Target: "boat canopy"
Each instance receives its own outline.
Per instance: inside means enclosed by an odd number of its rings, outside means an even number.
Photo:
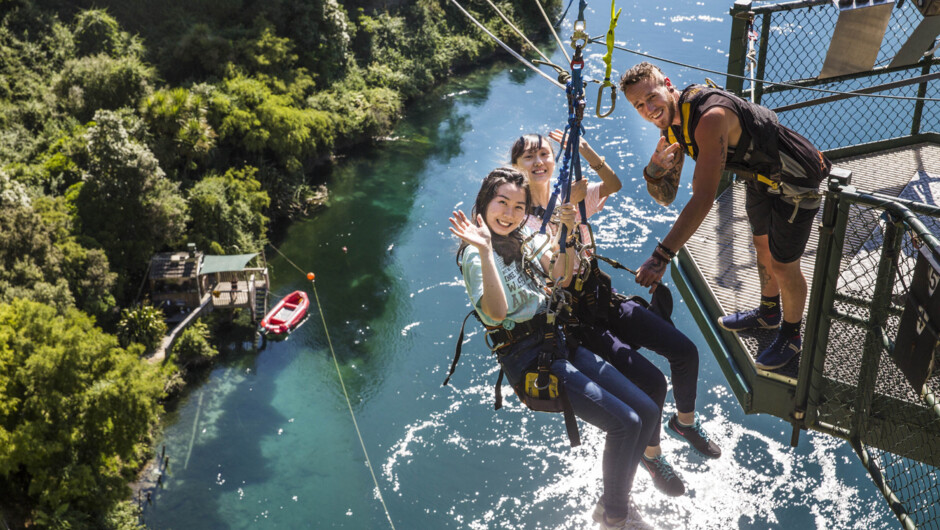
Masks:
[[[257,255],[257,253],[250,254],[228,255],[205,255],[203,259],[202,266],[199,274],[204,275],[214,273],[239,271],[244,270],[249,261]]]

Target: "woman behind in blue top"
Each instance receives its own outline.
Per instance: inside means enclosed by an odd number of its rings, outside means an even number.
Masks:
[[[487,325],[516,330],[511,343],[497,350],[499,363],[514,387],[524,377],[524,373],[535,365],[539,353],[545,346],[542,341],[546,324],[532,326],[533,321],[544,323],[549,307],[549,295],[533,274],[526,272],[527,266],[550,270],[552,263],[552,251],[545,248],[543,234],[527,240],[528,231],[524,227],[531,198],[525,175],[513,168],[500,168],[491,172],[484,180],[471,213],[473,221],[457,210],[450,219],[452,232],[462,240],[458,258],[471,302],[480,319]],[[611,529],[644,526],[630,503],[630,491],[639,460],[659,420],[660,409],[646,394],[622,375],[618,370],[584,347],[567,347],[563,333],[559,332],[550,371],[559,379],[576,415],[606,432],[606,438],[602,461],[603,493],[594,512],[594,518],[603,529]],[[570,271],[576,258],[575,250],[567,249],[565,255],[558,258],[551,272],[554,278],[560,277],[566,269]],[[559,208],[560,221],[571,230],[574,226],[575,205],[565,204]]]

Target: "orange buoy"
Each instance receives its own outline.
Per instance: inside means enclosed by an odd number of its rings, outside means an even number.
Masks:
[[[307,275],[307,279],[311,281],[313,281],[315,278],[315,274],[311,272],[308,272]]]

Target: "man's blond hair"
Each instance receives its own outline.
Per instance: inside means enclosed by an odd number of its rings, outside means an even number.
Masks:
[[[665,77],[660,68],[648,62],[644,61],[632,67],[623,74],[620,81],[620,86],[621,92],[624,92],[631,86],[645,80],[653,80],[662,83]]]

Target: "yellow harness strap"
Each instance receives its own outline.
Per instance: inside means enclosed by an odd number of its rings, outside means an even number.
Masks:
[[[615,43],[615,29],[622,9],[615,11],[615,0],[611,0],[611,16],[610,23],[606,38],[607,51],[603,58],[606,65],[605,78],[598,91],[596,110],[597,117],[601,118],[609,116],[614,110],[616,101],[616,88],[610,81],[612,70],[612,55]],[[611,107],[604,113],[601,112],[601,102],[604,88],[611,88]]]
[[[687,152],[695,160],[696,154],[689,131],[690,103],[687,102],[682,104],[681,108],[682,118],[682,129],[684,138],[684,142]],[[679,142],[671,126],[667,128],[667,138],[671,144]]]
[[[762,183],[775,190],[779,188],[780,184],[778,181],[771,180],[771,179],[763,175],[757,174],[757,181]]]

